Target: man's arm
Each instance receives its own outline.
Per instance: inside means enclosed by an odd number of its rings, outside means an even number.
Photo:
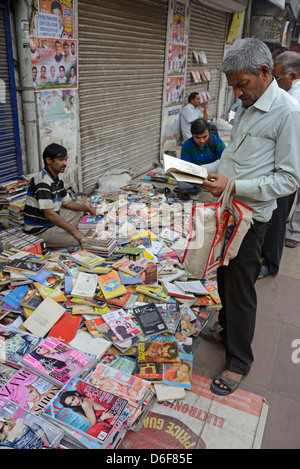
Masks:
[[[204,102],[200,104],[201,110],[202,108],[203,118],[207,121],[208,119],[208,114],[207,105],[208,103],[206,102]]]
[[[52,209],[44,209],[44,213],[46,218],[54,225],[58,226],[73,235],[80,243],[84,234],[77,229],[77,228],[67,222],[56,212]],[[92,216],[96,216],[96,208],[91,205],[87,204],[79,204],[72,200],[62,206],[70,210],[76,211],[89,212]]]
[[[73,235],[75,239],[77,239],[80,243],[84,234],[78,230],[78,229],[67,222],[56,212],[52,209],[44,209],[44,214],[45,216],[52,224],[57,226],[63,229]]]
[[[89,204],[80,204],[76,202],[73,200],[72,200],[62,206],[70,210],[77,211],[89,212],[92,216],[96,216],[96,208]]]

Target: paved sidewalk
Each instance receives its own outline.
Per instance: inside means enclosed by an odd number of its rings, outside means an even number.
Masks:
[[[258,306],[256,330],[253,346],[255,360],[250,373],[240,387],[245,390],[263,396],[269,405],[269,409],[261,449],[300,449],[300,309],[299,305],[300,287],[300,246],[297,248],[284,248],[280,270],[277,276],[258,280],[256,284],[258,299]],[[202,340],[195,351],[194,358],[194,372],[201,375],[211,378],[224,369],[224,350],[222,346],[211,344]],[[297,347],[293,348],[292,344],[298,339]]]

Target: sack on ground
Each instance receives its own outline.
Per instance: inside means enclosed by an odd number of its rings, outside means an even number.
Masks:
[[[231,194],[234,182],[230,179],[223,193],[218,201],[209,203],[194,205],[191,215],[189,236],[187,244],[182,260],[182,264],[191,274],[200,279],[205,278],[218,267],[228,264],[237,254],[243,239],[249,228],[252,218],[253,210],[245,204],[233,198]]]
[[[127,185],[131,182],[133,173],[130,171],[116,168],[116,169],[108,171],[99,179],[98,184],[98,188],[100,192],[107,193],[117,192],[120,188]]]

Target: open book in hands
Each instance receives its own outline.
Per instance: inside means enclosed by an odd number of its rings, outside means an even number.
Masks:
[[[163,161],[164,172],[172,174],[175,179],[180,182],[187,182],[193,184],[202,184],[204,179],[206,178],[208,174],[206,168],[202,166],[176,158],[166,154],[164,154]]]

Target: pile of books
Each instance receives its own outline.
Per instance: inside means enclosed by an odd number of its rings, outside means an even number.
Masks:
[[[82,247],[86,250],[92,251],[99,254],[101,256],[107,257],[111,256],[114,251],[116,250],[117,246],[116,241],[116,237],[114,232],[109,230],[99,230],[96,228],[92,228],[83,236],[82,243]]]
[[[30,235],[25,233],[19,229],[15,228],[10,228],[0,232],[0,250],[6,250],[11,248],[15,248],[19,250],[32,252],[38,254],[44,254],[47,250],[46,244],[44,240],[38,236]]]
[[[211,313],[220,307],[215,278],[197,280],[182,267],[180,259],[186,245],[189,219],[185,211],[180,220],[175,212],[171,215],[171,209],[178,209],[178,200],[166,204],[162,193],[162,205],[149,207],[149,202],[155,200],[156,194],[142,185],[139,189],[140,198],[127,206],[115,198],[99,196],[99,210],[103,204],[109,220],[118,219],[115,229],[92,228],[84,236],[81,250],[75,252],[55,251],[37,250],[40,240],[31,238],[14,228],[0,232],[0,335],[5,338],[0,352],[0,415],[3,420],[8,413],[14,416],[33,414],[36,422],[50,438],[47,443],[40,440],[27,442],[21,435],[16,445],[61,448],[96,449],[117,448],[128,432],[139,429],[153,402],[185,398],[193,383],[193,349],[201,331],[207,327]],[[35,403],[29,402],[28,385],[36,389],[40,397]],[[149,216],[153,229],[145,229],[142,223]],[[75,410],[70,402],[73,398],[78,404]]]
[[[25,178],[21,178],[23,179],[18,179],[0,183],[0,198],[1,218],[1,222],[2,228],[7,228],[10,226],[16,226],[22,228],[23,226],[23,212],[25,205],[25,200],[28,186],[29,182]]]

